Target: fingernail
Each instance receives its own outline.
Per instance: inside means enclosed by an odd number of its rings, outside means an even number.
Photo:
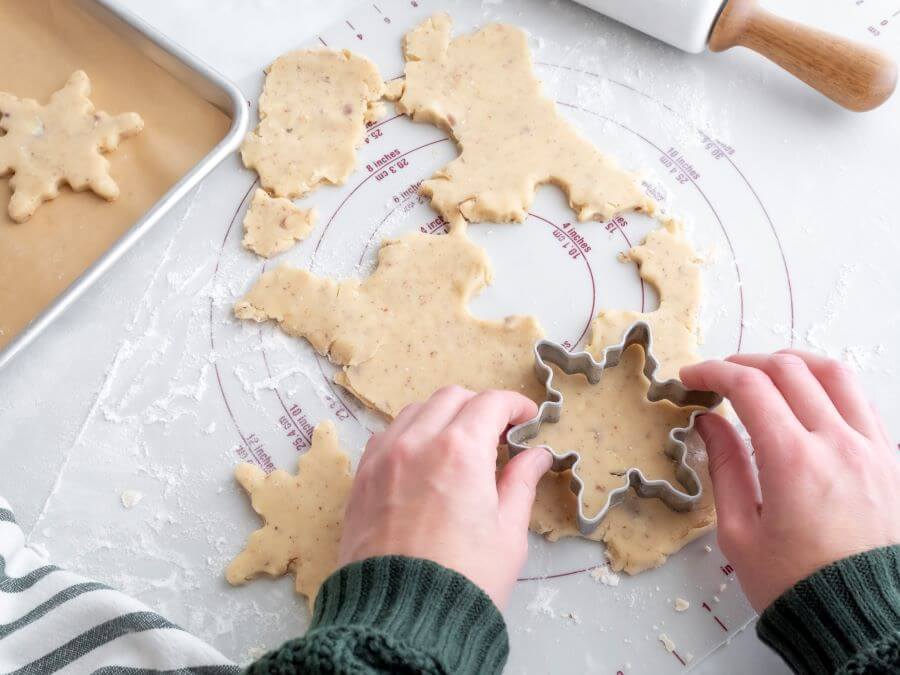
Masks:
[[[703,436],[705,435],[708,424],[708,416],[712,413],[704,413],[695,417],[694,425],[698,432]]]
[[[542,452],[535,453],[537,459],[533,460],[541,467],[543,472],[549,471],[553,463],[553,457],[550,452],[550,451],[545,448],[541,448]]]

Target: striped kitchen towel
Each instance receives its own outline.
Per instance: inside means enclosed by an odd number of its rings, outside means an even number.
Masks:
[[[94,673],[106,675],[131,675],[155,673],[219,675],[234,675],[241,670],[212,647],[174,625],[139,602],[102,584],[88,580],[50,564],[38,553],[25,545],[24,537],[7,502],[0,497],[0,672],[20,675]]]

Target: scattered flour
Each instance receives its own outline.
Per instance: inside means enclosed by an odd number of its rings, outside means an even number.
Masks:
[[[550,586],[539,586],[536,595],[527,606],[527,610],[533,614],[543,614],[552,617],[558,616],[552,607],[552,603],[559,593],[559,589],[548,587]]]
[[[620,580],[620,576],[611,571],[608,565],[604,565],[595,568],[590,572],[590,576],[597,582],[609,586],[615,587],[619,585]]]

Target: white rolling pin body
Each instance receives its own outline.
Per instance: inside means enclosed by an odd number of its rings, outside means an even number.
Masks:
[[[704,51],[713,25],[724,3],[724,0],[576,0],[576,2],[687,52],[699,53]]]

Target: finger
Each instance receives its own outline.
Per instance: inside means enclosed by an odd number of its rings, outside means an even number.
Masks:
[[[749,450],[733,425],[723,417],[715,413],[699,416],[696,421],[696,427],[706,446],[709,462],[709,471],[712,482],[717,515],[723,534],[731,531],[731,524],[740,530],[750,524],[758,514],[757,507],[761,500],[759,487],[749,454]]]
[[[728,357],[726,361],[761,370],[771,379],[801,424],[811,431],[824,429],[841,422],[842,418],[820,383],[807,366],[804,360],[796,355],[787,353],[774,354],[738,354]]]
[[[411,403],[404,407],[394,420],[390,423],[384,431],[375,433],[368,439],[360,463],[360,467],[365,462],[369,461],[382,450],[390,447],[399,435],[416,419],[424,404],[420,403]]]
[[[819,382],[846,423],[863,435],[871,439],[879,438],[881,433],[876,417],[873,413],[871,406],[856,376],[846,365],[838,361],[797,350],[784,350],[801,358]]]
[[[537,406],[532,400],[516,392],[500,390],[489,390],[480,393],[470,399],[457,415],[447,430],[466,438],[473,447],[487,449],[491,458],[496,459],[496,449],[501,435],[509,425],[519,424],[532,418],[537,414]]]
[[[460,411],[476,394],[460,386],[452,385],[436,390],[424,404],[414,419],[403,432],[403,436],[424,444],[433,439],[451,423]]]
[[[892,454],[896,452],[895,444],[890,435],[884,422],[884,419],[874,404],[870,404],[871,409],[878,426],[880,435],[884,442],[887,448]]]
[[[541,478],[552,466],[552,457],[544,447],[534,447],[526,450],[509,461],[503,469],[497,484],[500,516],[505,526],[514,531],[527,532],[538,483]]]
[[[708,361],[703,363],[684,367],[680,372],[681,381],[689,388],[715,391],[730,400],[737,414],[749,432],[753,446],[757,453],[757,465],[761,470],[766,462],[787,459],[791,450],[808,432],[800,423],[770,378],[760,370],[724,361]]]

